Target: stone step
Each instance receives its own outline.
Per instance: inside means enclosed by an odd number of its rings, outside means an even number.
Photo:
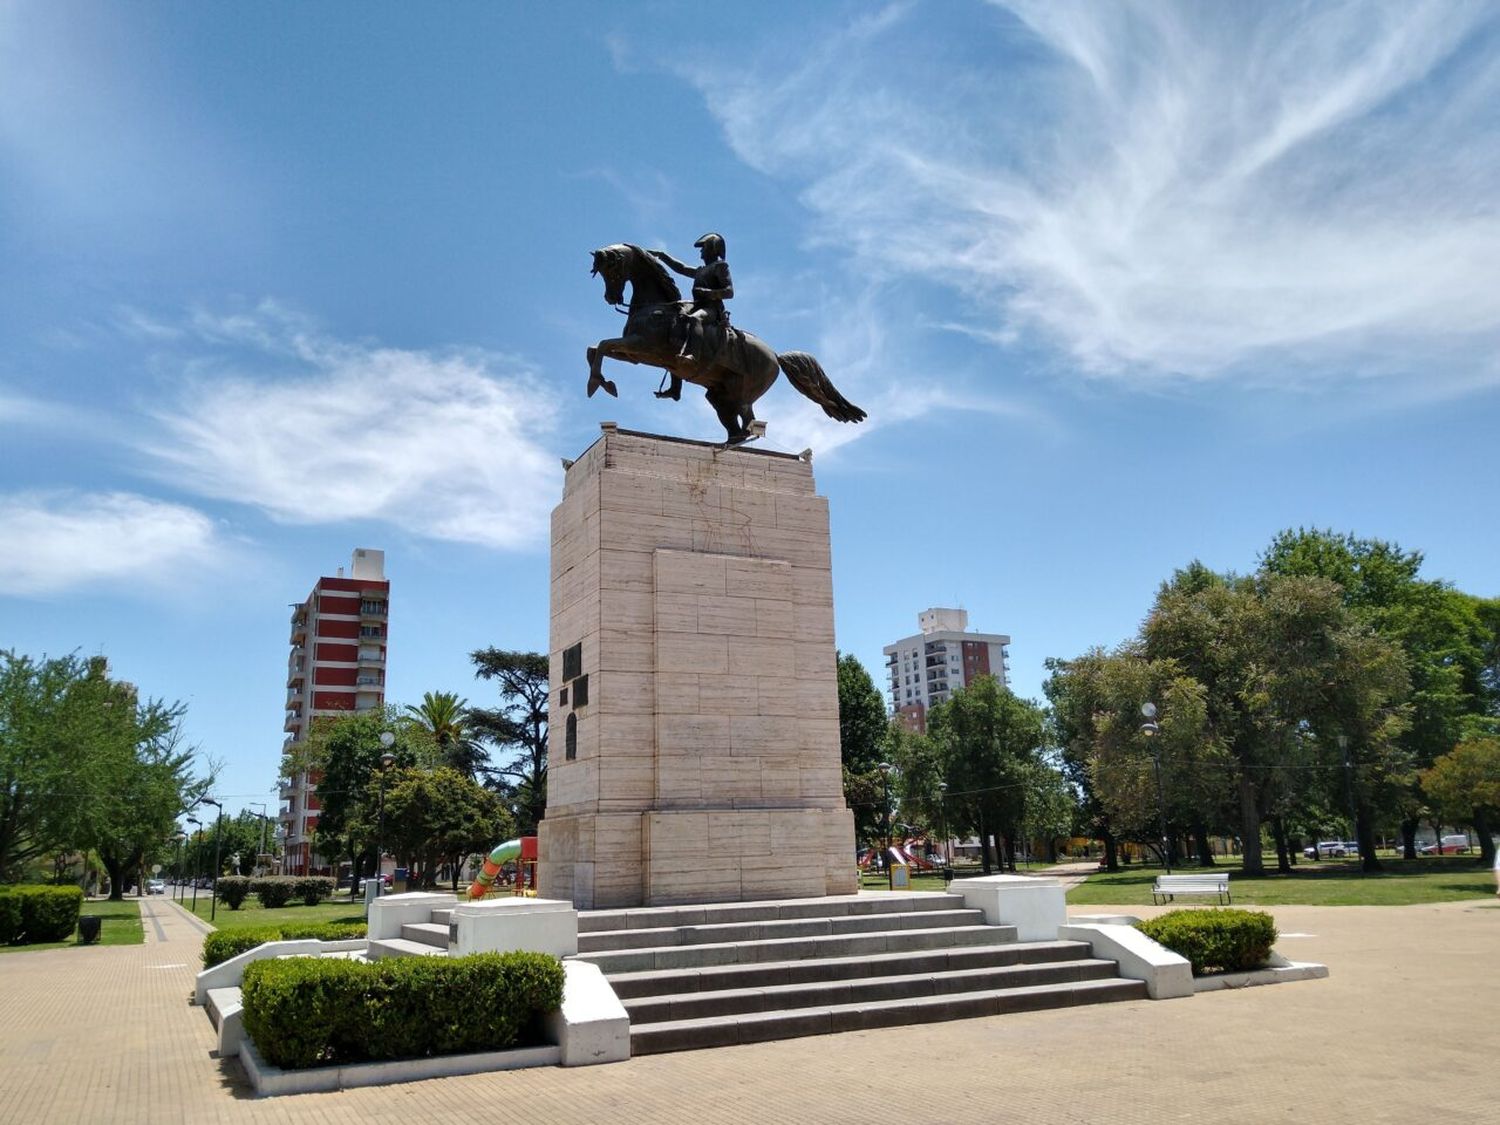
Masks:
[[[652,1023],[785,1010],[810,1009],[891,1000],[1008,990],[1016,988],[1116,978],[1116,964],[1091,958],[1057,962],[990,967],[944,972],[830,980],[757,988],[726,989],[633,998],[624,1002],[633,1027]]]
[[[948,892],[876,892],[853,895],[798,899],[585,911],[579,913],[579,934],[610,930],[659,929],[729,923],[895,913],[930,910],[949,910],[964,907],[963,896]]]
[[[408,940],[420,942],[439,948],[446,953],[448,946],[449,931],[447,925],[434,922],[425,923],[406,923],[401,926],[401,937]]]
[[[846,933],[863,933],[909,929],[928,929],[981,925],[984,920],[983,912],[977,909],[956,909],[913,912],[723,923],[647,929],[599,931],[579,934],[579,952],[765,940],[787,937],[804,937]]]
[[[435,908],[430,912],[430,922],[442,925],[446,927],[451,923],[454,912],[452,908],[441,909]]]
[[[658,1022],[631,1027],[631,1056],[842,1032],[995,1015],[1083,1004],[1147,998],[1144,982],[1113,978],[888,1000],[874,1000],[817,1007]]]
[[[1016,926],[962,926],[927,929],[889,930],[881,932],[783,938],[763,940],[580,953],[578,959],[592,962],[608,975],[624,972],[833,957],[865,957],[908,950],[936,950],[959,946],[992,945],[1016,942]]]
[[[721,989],[763,988],[817,982],[899,975],[944,973],[1027,964],[1043,964],[1087,959],[1091,951],[1088,943],[1076,941],[1024,942],[930,950],[917,950],[852,957],[836,957],[616,973],[609,974],[610,985],[622,1000],[673,993],[705,992]]]
[[[389,938],[387,939],[371,939],[367,953],[368,959],[372,961],[401,956],[447,956],[446,944],[442,949],[422,941],[415,941],[404,938]]]

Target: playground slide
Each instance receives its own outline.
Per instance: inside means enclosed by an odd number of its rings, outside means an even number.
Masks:
[[[519,857],[522,849],[520,838],[499,843],[486,857],[480,874],[469,888],[467,897],[471,900],[481,899],[489,890],[504,864]]]

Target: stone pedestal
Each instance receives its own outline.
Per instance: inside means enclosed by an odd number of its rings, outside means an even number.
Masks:
[[[607,425],[601,439],[567,469],[564,496],[552,517],[550,745],[547,813],[539,829],[539,892],[583,909],[855,893],[853,819],[842,793],[827,501],[816,495],[810,462],[791,455],[631,433]]]

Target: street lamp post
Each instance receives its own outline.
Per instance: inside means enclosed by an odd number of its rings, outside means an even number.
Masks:
[[[197,879],[196,848],[195,850],[195,860],[193,870],[192,881],[193,889],[191,910],[196,913]],[[201,831],[202,825],[201,821],[196,818],[190,816],[185,818],[187,822],[198,826],[198,834],[201,838]]]
[[[939,781],[939,813],[940,831],[943,837],[944,877],[945,886],[952,881],[951,848],[951,841],[947,833],[945,804],[948,785],[945,781]]]
[[[221,801],[206,796],[201,799],[202,803],[210,804],[216,807],[214,868],[212,873],[211,908],[211,922],[216,918],[217,892],[217,883],[221,861],[220,849],[222,844],[222,830],[223,810]]]
[[[1336,741],[1341,753],[1346,799],[1349,807],[1350,823],[1350,831],[1357,841],[1357,814],[1352,781],[1352,766],[1348,751],[1348,739],[1346,735],[1340,734],[1336,736]],[[1317,840],[1314,844],[1316,849]]]
[[[1160,729],[1155,720],[1158,712],[1155,704],[1149,701],[1142,704],[1141,713],[1146,721],[1141,724],[1140,730],[1150,741],[1157,792],[1162,856],[1166,874],[1171,875],[1170,856],[1170,847],[1165,810],[1164,786],[1162,777],[1159,744],[1155,741]]]
[[[268,818],[266,802],[252,802],[247,807],[260,809],[259,815],[261,822],[260,848],[256,860],[257,874],[261,874],[260,867],[261,858],[266,852],[266,831]]]
[[[395,756],[390,749],[395,743],[395,734],[390,731],[383,731],[380,736],[380,743],[385,751],[380,755],[379,792],[376,846],[376,896],[383,894],[383,846],[384,798],[388,772],[395,761]]]
[[[884,851],[882,857],[882,862],[887,874],[888,889],[893,889],[893,873],[891,865],[891,853],[892,841],[891,834],[889,774],[892,767],[890,763],[882,762],[877,766],[881,774],[883,791],[882,818],[884,841]]]
[[[182,872],[184,853],[184,844],[187,837],[185,833],[178,832],[175,836],[178,847],[177,861],[175,867],[175,877],[178,903],[182,901],[184,890],[182,882]]]

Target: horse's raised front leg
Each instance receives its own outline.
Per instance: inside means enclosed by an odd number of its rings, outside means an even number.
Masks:
[[[618,397],[617,387],[613,381],[605,379],[602,374],[602,360],[610,347],[623,342],[620,338],[608,340],[602,340],[598,344],[587,349],[587,356],[590,372],[587,388],[587,396],[592,397],[600,388],[613,397]]]

